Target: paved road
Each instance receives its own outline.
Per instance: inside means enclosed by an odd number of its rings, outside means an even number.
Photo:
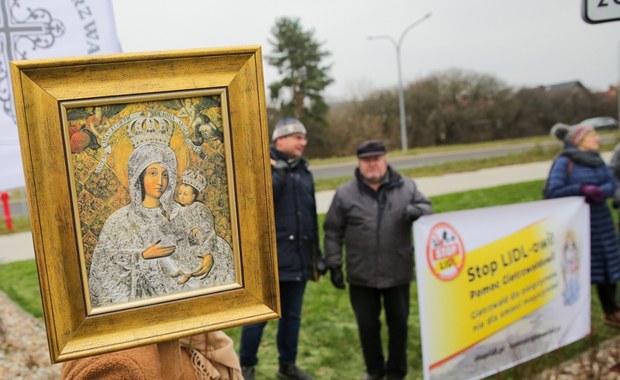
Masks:
[[[389,157],[390,165],[396,169],[405,169],[458,161],[486,158],[502,156],[513,153],[517,153],[532,148],[536,144],[528,143],[505,146],[495,146],[472,149],[465,149],[461,150],[437,152],[406,156],[399,156]],[[347,162],[322,165],[312,165],[311,169],[316,179],[351,175],[357,164],[356,160]],[[554,145],[558,146],[558,143],[552,142],[544,145]]]
[[[34,258],[34,250],[31,232],[23,232],[21,233],[17,233],[2,235],[0,235],[0,264],[13,261],[25,260]]]
[[[405,169],[458,161],[487,158],[502,156],[509,154],[522,152],[533,148],[537,146],[555,146],[560,148],[560,143],[555,140],[549,139],[549,141],[534,143],[523,143],[511,145],[492,146],[458,150],[438,152],[398,157],[399,156],[389,157],[390,164],[396,169]],[[356,161],[322,165],[312,165],[311,168],[315,179],[348,176],[352,174],[357,164]],[[602,142],[613,142],[617,140],[616,135],[606,135],[601,137]]]

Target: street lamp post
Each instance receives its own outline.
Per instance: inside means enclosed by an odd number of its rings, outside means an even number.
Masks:
[[[429,12],[420,19],[408,26],[401,34],[397,42],[390,36],[385,35],[371,36],[367,38],[371,40],[380,39],[385,39],[391,42],[394,46],[396,50],[397,65],[398,83],[399,106],[400,122],[401,145],[403,152],[408,150],[406,121],[404,97],[404,91],[402,81],[401,58],[401,48],[404,37],[409,31],[422,22],[430,17],[431,13]]]

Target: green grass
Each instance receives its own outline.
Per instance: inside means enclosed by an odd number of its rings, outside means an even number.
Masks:
[[[15,233],[29,231],[31,230],[30,219],[29,217],[20,217],[12,219],[13,226],[11,231],[8,230],[4,219],[0,219],[0,235],[11,233]]]
[[[544,185],[544,180],[535,180],[520,183],[498,186],[491,188],[473,190],[431,197],[433,204],[433,209],[435,213],[441,213],[451,211],[465,210],[477,208],[494,206],[541,200],[542,189]]]
[[[25,260],[23,261],[12,262],[0,265],[0,289],[8,295],[13,300],[21,306],[24,310],[38,318],[42,318],[42,306],[38,281],[35,260]]]

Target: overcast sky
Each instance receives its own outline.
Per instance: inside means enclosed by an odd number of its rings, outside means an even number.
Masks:
[[[432,73],[454,68],[490,74],[512,86],[533,86],[578,80],[592,90],[602,90],[618,82],[620,69],[620,21],[597,24],[586,24],[581,17],[582,0],[388,0],[379,1],[351,0],[184,0],[164,1],[142,0],[113,0],[117,28],[123,51],[130,52],[244,45],[261,45],[265,56],[270,52],[270,31],[278,17],[299,17],[304,28],[314,30],[317,38],[332,55],[326,61],[332,64],[331,75],[336,81],[325,91],[330,99],[345,99],[372,89],[395,87],[397,83],[396,48],[387,40],[368,40],[369,35],[387,35],[397,40],[407,27],[431,11],[432,16],[414,27],[403,40],[401,58],[404,82],[418,80]],[[265,80],[267,84],[277,79],[277,71],[264,63]]]

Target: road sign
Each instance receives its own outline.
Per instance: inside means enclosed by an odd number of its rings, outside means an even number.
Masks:
[[[620,21],[620,0],[583,0],[582,16],[585,21],[593,24],[614,21]]]

